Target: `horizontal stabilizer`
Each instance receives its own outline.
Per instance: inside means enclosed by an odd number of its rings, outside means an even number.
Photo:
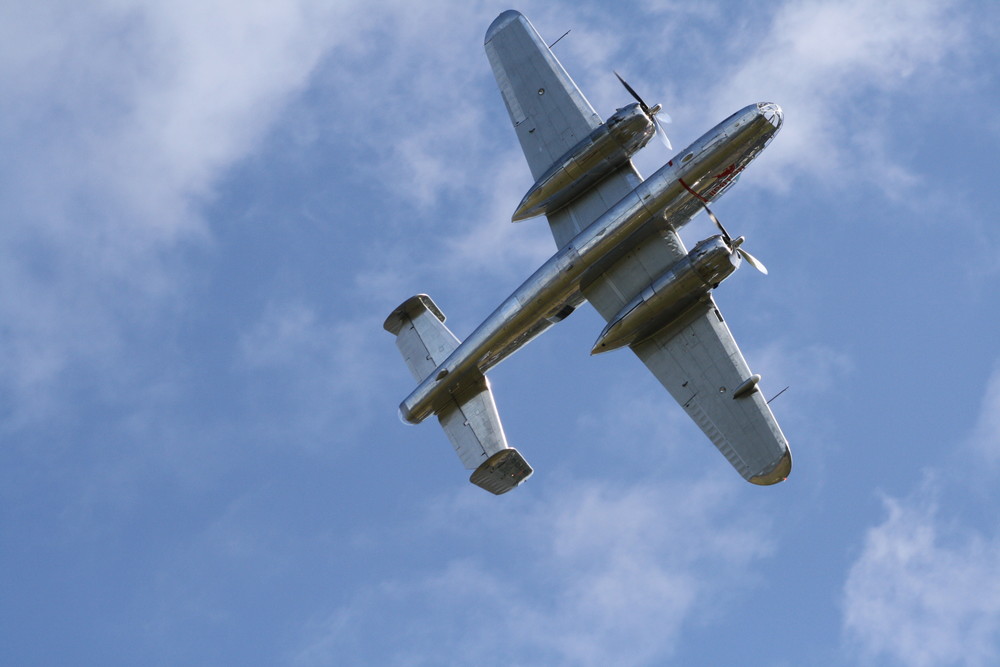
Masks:
[[[438,414],[438,419],[453,445],[458,455],[466,469],[475,469],[491,456],[508,446],[489,384],[484,375],[477,384],[480,388],[478,392],[460,402],[453,398],[450,405]]]
[[[446,318],[429,296],[421,294],[410,298],[394,310],[385,321],[383,328],[396,336],[396,344],[413,376],[418,382],[423,380],[443,362],[459,345],[459,341],[444,324]]]
[[[497,495],[511,490],[530,476],[532,469],[518,452],[508,446],[488,380],[484,375],[479,374],[464,383],[460,394],[452,395],[447,403],[437,410],[438,419],[464,466],[474,472],[470,481]],[[444,324],[445,317],[427,294],[412,297],[395,309],[385,321],[384,328],[395,335],[397,345],[415,379],[419,382],[435,371],[459,345],[459,341]]]

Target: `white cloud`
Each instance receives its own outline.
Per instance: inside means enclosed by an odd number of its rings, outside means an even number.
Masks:
[[[965,13],[956,10],[955,3],[927,0],[872,3],[863,0],[790,2],[778,10],[767,34],[740,39],[740,50],[747,55],[743,64],[714,87],[713,105],[720,117],[751,101],[776,101],[785,109],[785,123],[780,136],[767,151],[767,159],[775,174],[803,172],[834,181],[865,179],[884,186],[887,192],[916,182],[912,168],[898,162],[885,143],[885,131],[899,111],[890,102],[889,96],[935,90],[946,78],[948,60],[968,45]],[[787,180],[787,176],[774,177],[773,186]]]
[[[298,302],[269,304],[260,318],[239,340],[238,370],[246,374],[243,396],[248,402],[246,418],[257,421],[244,431],[273,444],[323,451],[331,442],[341,445],[353,444],[375,414],[392,415],[394,396],[379,395],[379,388],[387,385],[384,375],[389,365],[383,362],[392,351],[390,335],[381,331],[380,321],[368,316],[353,320],[323,318],[312,306]]]
[[[427,523],[413,528],[422,538],[442,546],[449,536],[471,541],[485,557],[457,556],[430,572],[399,575],[356,597],[308,630],[309,636],[295,658],[302,664],[438,664],[443,656],[452,664],[638,665],[655,663],[674,652],[684,626],[724,610],[726,600],[752,586],[751,564],[769,553],[768,522],[751,507],[733,516],[731,483],[662,481],[656,485],[640,484],[621,489],[608,484],[579,481],[553,491],[548,501],[538,502],[527,496],[505,498],[505,510],[497,511],[496,500],[474,489],[443,500],[429,510]],[[496,535],[515,536],[521,546],[506,556],[483,548]],[[394,628],[379,646],[361,646],[356,639],[374,626]]]
[[[0,313],[5,323],[0,364],[6,385],[32,413],[43,412],[59,374],[77,363],[99,368],[102,382],[120,372],[129,329],[153,326],[183,295],[185,275],[175,252],[180,244],[209,236],[198,209],[226,168],[249,152],[288,99],[303,89],[321,63],[318,82],[343,92],[327,114],[341,131],[367,142],[388,191],[411,200],[429,216],[445,210],[458,233],[441,234],[441,253],[421,261],[453,283],[472,268],[517,280],[552,251],[542,219],[513,226],[505,220],[529,179],[482,51],[482,34],[496,10],[483,4],[441,6],[385,1],[374,11],[362,4],[301,0],[290,3],[124,3],[108,0],[79,11],[69,2],[10,4],[1,9],[0,75],[13,103],[0,121],[7,160],[0,173],[9,221],[0,232]],[[856,82],[889,87],[916,65],[939,62],[953,45],[958,30],[935,4],[890,4],[887,8],[851,3],[792,4],[779,11],[765,48],[719,88],[744,103],[745,91],[780,74],[777,83],[803,99],[812,114]],[[586,71],[574,72],[586,92],[620,99],[621,91],[606,69],[630,40],[614,27],[567,17],[564,9],[539,8],[533,14],[548,39],[547,26],[575,27],[560,49]],[[394,267],[398,248],[378,248],[383,255],[356,274],[355,280],[399,289]],[[825,29],[851,48],[821,49],[803,36]],[[452,206],[448,196],[477,200],[476,206]],[[640,41],[654,51],[670,40],[651,41],[649,32]],[[644,25],[641,30],[664,32],[662,27]],[[606,10],[585,8],[591,18]],[[456,220],[454,210],[473,211]]]
[[[51,408],[58,378],[70,368],[84,369],[100,384],[117,381],[131,366],[121,358],[126,339],[167,313],[185,289],[185,272],[179,261],[182,243],[202,243],[208,235],[199,208],[225,170],[251,150],[288,98],[303,87],[319,58],[335,41],[354,35],[335,16],[342,9],[323,1],[269,2],[106,2],[89,3],[84,11],[75,2],[9,3],[0,8],[0,81],[9,99],[0,122],[0,141],[6,158],[0,166],[0,190],[6,211],[0,237],[0,317],[5,322],[0,357],[5,389],[16,398],[15,418],[31,419]]]
[[[525,193],[518,190],[518,186],[524,183],[527,169],[522,156],[518,154],[515,159],[500,161],[480,172],[485,178],[486,193],[470,214],[473,218],[465,228],[457,231],[455,236],[444,240],[441,245],[442,259],[446,262],[449,271],[464,276],[468,276],[468,267],[473,266],[490,276],[525,278],[556,251],[546,219],[542,217],[513,224],[510,217],[516,204]]]
[[[380,183],[387,201],[397,202],[393,218],[400,220],[407,234],[398,240],[402,248],[431,247],[433,253],[409,258],[408,271],[436,274],[438,279],[451,282],[468,277],[471,269],[493,275],[525,275],[555,250],[543,219],[517,225],[509,223],[515,205],[532,181],[490,70],[483,46],[483,35],[496,13],[480,3],[448,3],[446,7],[388,1],[377,16],[358,11],[355,26],[366,38],[334,50],[316,77],[316,85],[339,110],[335,125],[323,131],[342,133],[370,158],[356,167],[369,181]],[[391,255],[400,254],[398,248],[384,250]],[[537,234],[539,224],[546,232]]]
[[[361,5],[351,9],[349,18],[356,38],[336,46],[317,75],[316,85],[331,96],[336,116],[329,129],[365,147],[372,160],[356,167],[383,183],[396,196],[403,197],[409,206],[426,209],[443,195],[460,193],[471,185],[481,189],[487,176],[479,172],[484,146],[492,146],[494,133],[482,131],[487,111],[482,99],[489,72],[481,39],[492,16],[474,3],[448,3],[447,9],[438,3],[411,3],[393,0],[379,3],[378,12]],[[502,106],[497,92],[496,105]]]
[[[1000,365],[997,365],[988,382],[983,398],[979,416],[973,429],[970,441],[972,448],[983,456],[992,464],[1000,463]]]
[[[971,530],[961,531],[939,517],[933,495],[924,489],[913,498],[899,500],[887,497],[884,501],[888,516],[884,522],[868,531],[862,552],[851,568],[844,589],[844,628],[846,636],[865,659],[875,661],[882,657],[907,665],[995,665],[1000,653],[1000,539]]]

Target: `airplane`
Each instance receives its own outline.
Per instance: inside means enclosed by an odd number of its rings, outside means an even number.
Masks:
[[[742,248],[744,237],[732,238],[707,206],[734,185],[743,169],[768,145],[782,125],[782,108],[770,102],[751,104],[730,115],[643,181],[630,158],[656,134],[666,137],[656,117],[661,105],[649,107],[619,75],[635,102],[619,109],[604,123],[527,18],[511,9],[495,18],[485,36],[485,51],[535,183],[512,214],[513,222],[544,214],[559,250],[492,312],[463,342],[445,326],[445,315],[427,294],[413,295],[384,320],[418,385],[399,405],[402,420],[415,425],[435,414],[475,485],[500,496],[524,482],[534,471],[517,449],[508,445],[486,372],[587,301],[608,321],[592,348],[592,355],[629,346],[743,478],[756,485],[771,485],[786,480],[792,467],[789,445],[759,387],[760,375],[751,372],[710,292],[746,261],[766,274],[765,266]],[[687,250],[676,232],[704,209],[721,232]]]

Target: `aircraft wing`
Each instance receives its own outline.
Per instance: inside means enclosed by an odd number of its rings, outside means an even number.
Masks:
[[[512,9],[498,15],[486,33],[485,48],[498,85],[533,176],[536,180],[558,159],[603,122],[527,18]],[[635,239],[629,254],[631,259],[629,271],[605,272],[587,291],[625,293],[628,300],[688,252],[673,229],[665,227],[647,239]],[[554,238],[560,248],[641,183],[643,179],[629,161],[590,190],[547,217]],[[599,308],[606,318],[617,312],[606,313]]]
[[[791,460],[787,441],[756,384],[759,378],[752,373],[714,300],[708,296],[670,326],[631,348],[719,450],[744,478],[756,484],[772,484],[785,479],[790,471]],[[655,235],[641,240],[626,254],[582,291],[587,299],[608,322],[638,293],[663,273],[675,259],[666,260],[662,247],[674,247],[668,239]],[[680,240],[671,232],[678,250],[684,250]]]
[[[786,439],[779,428],[714,300],[709,296],[670,327],[631,348],[744,478],[757,484],[773,484],[788,475],[791,462]],[[486,34],[487,55],[533,177],[537,179],[558,159],[601,123],[601,119],[528,20],[512,9],[499,15]],[[583,294],[607,321],[614,317],[626,303],[688,253],[677,233],[666,224],[628,240],[610,261],[592,271],[580,287]],[[587,192],[547,217],[554,238],[560,248],[643,181],[630,161]]]
[[[602,120],[546,45],[529,21],[517,11],[509,10],[499,15],[488,29],[485,39],[485,49],[499,88],[519,139],[533,177],[537,179],[562,155],[601,124]]]
[[[631,348],[745,480],[766,486],[784,480],[790,472],[791,460],[788,444],[757,384],[759,377],[752,375],[746,362],[713,299],[709,296],[679,322]]]
[[[533,177],[537,179],[555,162],[602,123],[601,119],[529,21],[515,10],[508,10],[498,16],[486,32],[485,49],[499,88]],[[550,228],[558,247],[562,247],[619,200],[643,181],[630,161],[588,192],[548,217]]]

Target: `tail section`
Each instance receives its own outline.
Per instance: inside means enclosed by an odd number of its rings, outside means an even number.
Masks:
[[[389,315],[384,324],[384,329],[396,336],[396,344],[416,381],[420,382],[439,366],[458,346],[460,342],[444,324],[446,318],[429,296],[421,294],[410,298],[398,307]]]
[[[471,482],[497,495],[507,492],[519,485],[533,473],[531,468],[517,450],[508,446],[488,379],[481,375],[462,395],[453,395],[450,402],[437,412],[438,419],[465,467],[474,471],[470,478]],[[428,295],[417,295],[409,299],[393,311],[384,324],[385,329],[396,336],[396,344],[415,379],[418,383],[435,371],[459,345],[459,341],[445,325],[445,317]]]
[[[516,487],[531,475],[533,470],[518,451],[514,448],[507,448],[497,452],[479,466],[470,477],[470,481],[484,489],[498,495],[502,494]]]

